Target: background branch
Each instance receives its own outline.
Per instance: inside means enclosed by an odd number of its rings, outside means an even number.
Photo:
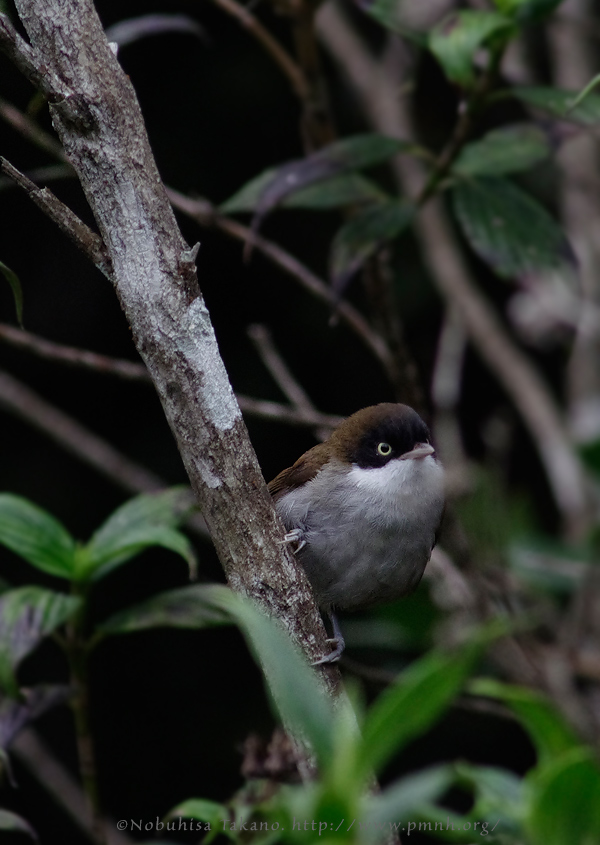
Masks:
[[[28,770],[35,779],[39,781],[60,807],[64,809],[77,826],[88,838],[92,836],[84,793],[71,774],[58,760],[33,728],[27,728],[21,731],[11,746],[11,750]],[[114,821],[107,820],[105,826],[108,845],[130,845],[134,841],[119,831]]]
[[[212,0],[213,3],[234,19],[253,36],[289,80],[295,93],[302,101],[307,100],[310,95],[310,89],[301,67],[273,35],[248,8],[233,0]]]
[[[314,420],[316,410],[308,395],[294,377],[274,344],[271,334],[265,326],[254,324],[248,328],[248,335],[258,352],[263,362],[273,378],[299,415],[308,420]],[[314,430],[315,436],[320,440],[325,440],[331,433],[333,426],[317,424]],[[338,418],[337,425],[344,418]]]
[[[40,188],[4,158],[0,156],[0,170],[28,194],[30,198],[92,262],[108,279],[112,279],[112,270],[109,257],[101,238],[96,234],[47,188]]]
[[[219,214],[213,206],[205,200],[194,200],[170,188],[167,195],[175,208],[198,222],[200,225],[214,227],[243,243],[249,243],[266,257],[299,283],[316,298],[332,307],[343,322],[354,331],[364,344],[380,362],[391,380],[395,371],[395,365],[386,344],[371,328],[363,316],[350,304],[344,301],[339,302],[335,292],[323,281],[297,259],[275,243],[254,232],[243,224]]]
[[[472,343],[511,399],[528,427],[544,468],[567,533],[572,536],[581,536],[590,522],[582,470],[555,402],[531,361],[515,345],[483,295],[479,292],[457,247],[440,199],[432,199],[424,206],[416,217],[415,225],[423,260],[437,288],[451,306],[458,308]],[[371,122],[378,130],[394,137],[415,137],[406,102],[398,94],[395,82],[404,66],[405,54],[399,55],[402,48],[396,43],[388,55],[388,66],[384,67],[374,59],[352,29],[338,6],[333,1],[322,8],[318,22],[319,30],[326,46],[345,73]],[[401,193],[419,197],[426,180],[422,165],[414,158],[400,156],[394,160],[393,171]]]
[[[136,494],[142,492],[152,492],[164,488],[166,484],[160,477],[131,460],[70,416],[42,398],[35,392],[7,373],[0,370],[0,407],[7,412],[25,421],[49,437],[66,450],[126,491]]]
[[[43,359],[78,368],[83,368],[98,373],[117,377],[121,379],[151,384],[151,379],[145,366],[125,359],[119,359],[86,350],[58,344],[7,324],[0,323],[0,340],[16,348],[22,349]],[[243,413],[281,422],[287,425],[304,426],[329,430],[336,426],[342,421],[343,417],[321,413],[309,403],[302,408],[287,406],[277,402],[262,400],[236,393],[236,398]]]

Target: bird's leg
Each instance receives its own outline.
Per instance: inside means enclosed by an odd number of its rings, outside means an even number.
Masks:
[[[313,663],[314,666],[330,663],[337,662],[340,658],[345,648],[345,642],[339,624],[337,617],[333,611],[329,608],[327,615],[330,621],[332,628],[333,637],[327,639],[327,642],[333,646],[333,650],[329,653]],[[292,551],[295,556],[306,546],[305,531],[301,528],[295,528],[284,535],[283,542],[290,545],[294,544]]]
[[[332,610],[328,610],[327,614],[332,626],[333,637],[326,639],[328,643],[334,646],[333,650],[329,653],[313,663],[314,666],[337,662],[340,658],[345,648],[345,641],[340,628],[336,614]]]

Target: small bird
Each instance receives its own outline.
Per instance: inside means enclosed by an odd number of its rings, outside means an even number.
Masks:
[[[444,509],[443,469],[436,459],[428,428],[416,411],[404,404],[382,403],[358,411],[340,424],[327,441],[312,448],[270,482],[269,487],[277,510],[287,530],[285,541],[296,544],[295,551],[306,572],[321,610],[327,613],[332,623],[334,650],[316,663],[326,663],[338,660],[345,646],[334,610],[355,610],[394,600],[413,591],[419,583],[435,542]]]

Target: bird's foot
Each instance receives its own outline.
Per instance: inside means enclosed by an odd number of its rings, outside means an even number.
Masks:
[[[306,541],[304,538],[304,530],[297,528],[285,534],[283,540],[284,544],[288,544],[291,546],[295,546],[291,549],[294,554],[298,554],[306,545]]]
[[[338,662],[345,648],[345,641],[341,631],[337,617],[333,611],[328,611],[328,615],[333,629],[333,637],[327,639],[326,642],[333,646],[333,650],[318,660],[313,662],[312,665],[315,666]]]
[[[321,658],[313,662],[312,665],[315,666],[338,662],[345,648],[345,643],[343,638],[334,637],[326,639],[326,642],[334,647],[332,651]]]

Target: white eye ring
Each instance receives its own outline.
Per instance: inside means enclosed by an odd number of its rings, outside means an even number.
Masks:
[[[391,445],[385,442],[382,442],[377,445],[377,453],[383,457],[387,457],[391,455],[392,449]]]

